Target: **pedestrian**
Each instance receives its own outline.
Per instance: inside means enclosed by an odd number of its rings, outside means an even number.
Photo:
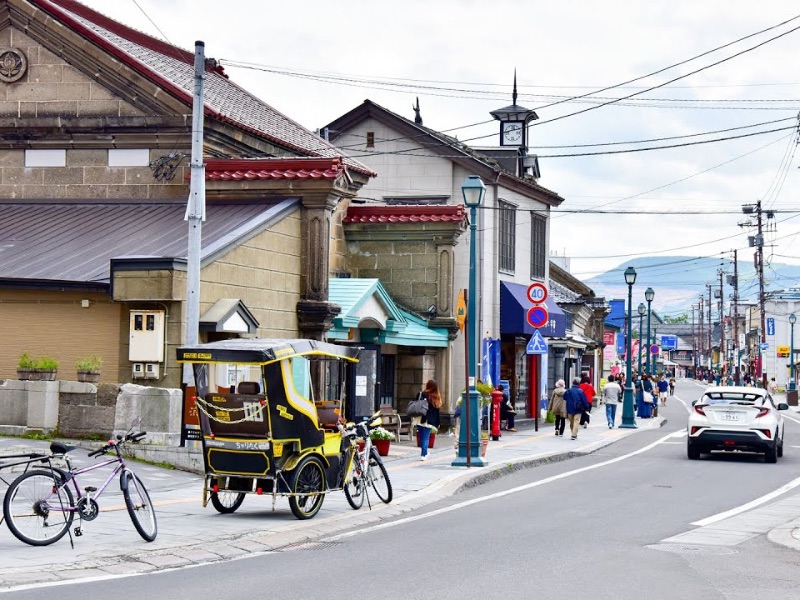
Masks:
[[[664,374],[663,373],[658,383],[659,399],[662,406],[665,406],[667,401],[669,385]]]
[[[556,383],[550,398],[548,409],[555,416],[555,436],[563,436],[565,428],[567,415],[566,408],[566,403],[564,397],[566,391],[565,387],[565,383],[563,379],[559,379]]]
[[[583,375],[581,379],[580,387],[584,393],[589,403],[587,410],[582,414],[580,424],[585,428],[587,428],[590,421],[590,414],[593,402],[597,394],[597,393],[591,383],[588,375]]]
[[[770,394],[774,396],[778,389],[778,385],[775,379],[775,377],[772,377],[767,386],[767,389]]]
[[[652,412],[654,400],[652,396],[653,390],[653,386],[648,374],[644,373],[640,383],[640,389],[637,395],[638,416],[641,418],[652,418]],[[645,400],[645,393],[650,394],[647,398],[649,402]]]
[[[430,436],[432,430],[437,430],[440,425],[440,408],[442,404],[442,399],[439,391],[438,386],[434,380],[429,380],[420,395],[428,401],[428,411],[421,419],[420,423],[417,428],[419,434],[421,451],[421,461],[427,461]]]
[[[572,387],[564,393],[564,398],[566,405],[567,420],[569,420],[572,440],[576,440],[580,424],[581,415],[590,410],[591,406],[584,392],[580,386],[581,380],[577,378],[573,378]]]
[[[501,425],[504,420],[506,423],[505,428],[507,431],[516,432],[515,421],[516,410],[509,397],[508,393],[504,388],[504,384],[499,384],[496,389],[502,393],[503,397],[501,404]]]
[[[669,394],[670,396],[674,396],[674,394],[676,382],[674,377],[671,377],[669,381]]]
[[[622,391],[614,375],[608,375],[608,381],[602,391],[602,399],[606,407],[606,415],[609,429],[613,428],[615,424],[616,412],[617,407]]]

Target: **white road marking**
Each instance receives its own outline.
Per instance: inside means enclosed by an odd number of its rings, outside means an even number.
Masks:
[[[763,504],[787,492],[796,487],[800,486],[800,476],[792,481],[771,492],[749,502],[729,510],[713,515],[690,524],[701,527],[715,523],[747,511]]]
[[[327,538],[322,541],[336,541],[369,532],[381,530],[443,514],[480,503],[499,498],[512,494],[542,486],[559,480],[614,464],[648,451],[671,438],[683,435],[683,430],[669,434],[648,445],[630,453],[589,466],[579,468],[520,486],[478,498],[462,502],[421,514],[392,521],[337,535]]]

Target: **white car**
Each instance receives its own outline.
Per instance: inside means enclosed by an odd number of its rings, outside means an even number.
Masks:
[[[788,404],[782,403],[776,405],[767,390],[752,387],[717,386],[707,388],[700,399],[693,402],[687,425],[688,436],[687,449],[688,459],[699,460],[701,453],[715,451],[740,451],[764,453],[766,463],[774,463],[783,455],[784,443],[784,421],[780,411],[789,409]]]

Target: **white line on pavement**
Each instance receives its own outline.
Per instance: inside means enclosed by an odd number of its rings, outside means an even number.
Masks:
[[[669,439],[686,432],[679,431],[671,433],[648,445],[630,453],[592,465],[576,469],[527,484],[478,498],[462,502],[418,515],[407,517],[394,521],[372,526],[327,538],[322,541],[336,541],[365,533],[389,528],[457,510],[480,503],[523,491],[544,485],[582,473],[617,463],[648,451]]]
[[[800,485],[800,476],[794,480],[767,494],[742,505],[695,522],[690,524],[701,527],[715,523],[744,512],[761,505],[783,494]]]

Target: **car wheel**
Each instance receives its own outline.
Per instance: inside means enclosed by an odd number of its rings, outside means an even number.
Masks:
[[[777,453],[777,457],[781,458],[784,454],[784,443],[783,438],[781,438],[778,446]]]
[[[701,453],[699,449],[695,447],[695,445],[690,442],[687,442],[687,455],[690,460],[699,460]]]
[[[778,457],[779,456],[778,451],[778,444],[777,442],[767,450],[765,454],[765,462],[772,464],[777,463]]]

